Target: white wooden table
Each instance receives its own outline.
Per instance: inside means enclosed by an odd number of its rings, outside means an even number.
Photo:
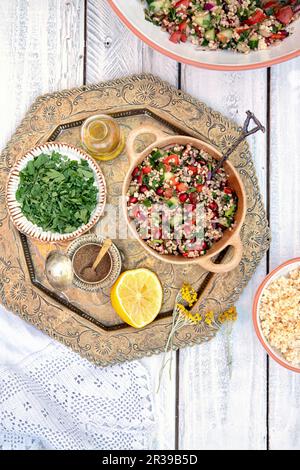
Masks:
[[[265,70],[231,73],[206,71],[175,63],[144,45],[123,26],[104,0],[0,0],[0,122],[1,126],[0,145],[2,149],[30,104],[36,96],[47,92],[142,72],[151,72],[183,89],[241,124],[246,110],[251,109],[269,127],[269,140],[261,135],[253,138],[250,142],[273,234],[273,240],[270,252],[259,268],[238,304],[239,318],[232,331],[225,328],[214,340],[207,344],[178,352],[171,381],[166,377],[159,393],[156,397],[158,425],[153,440],[153,448],[170,449],[300,449],[300,377],[283,369],[267,357],[255,336],[251,320],[251,310],[254,293],[267,271],[287,259],[300,254],[300,152],[299,148],[300,136],[300,59]],[[151,372],[154,394],[161,357],[142,360]]]

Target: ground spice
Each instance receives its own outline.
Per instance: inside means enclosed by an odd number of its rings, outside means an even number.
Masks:
[[[98,255],[101,244],[86,244],[79,248],[75,254],[73,260],[73,265],[75,273],[81,280],[92,283],[93,282],[99,282],[103,280],[108,276],[110,272],[112,267],[112,263],[110,255],[107,252],[98,266],[95,271],[85,268],[91,268]]]

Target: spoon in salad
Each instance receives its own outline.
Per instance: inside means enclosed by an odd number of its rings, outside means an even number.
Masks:
[[[212,170],[207,180],[212,180],[216,174],[218,170],[222,167],[224,163],[232,154],[237,148],[247,137],[256,133],[260,131],[264,133],[267,132],[265,128],[251,111],[246,111],[247,117],[244,123],[241,134],[231,146],[223,155],[219,162],[217,164]],[[256,126],[250,129],[250,124],[253,120]]]

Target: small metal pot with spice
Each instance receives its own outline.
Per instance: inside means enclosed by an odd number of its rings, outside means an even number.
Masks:
[[[69,246],[67,254],[72,261],[73,270],[75,275],[73,283],[84,290],[95,291],[112,286],[120,274],[122,266],[121,256],[119,250],[110,239],[101,238],[94,234],[89,234],[76,240]]]

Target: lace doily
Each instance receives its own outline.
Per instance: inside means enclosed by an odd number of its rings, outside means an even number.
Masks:
[[[14,366],[0,368],[0,449],[110,449],[132,449],[149,448],[154,425],[154,417],[152,397],[152,391],[148,381],[148,374],[140,363],[132,362],[104,368],[96,367],[61,345],[54,343],[42,351],[33,355],[28,359]]]

